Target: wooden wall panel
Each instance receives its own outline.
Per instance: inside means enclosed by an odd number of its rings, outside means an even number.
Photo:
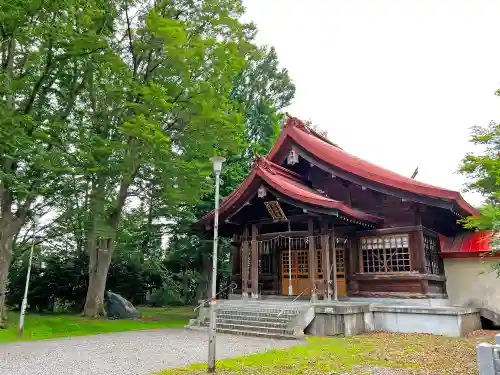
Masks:
[[[364,292],[379,293],[414,293],[419,294],[423,293],[423,291],[419,280],[397,280],[393,279],[381,280],[371,279],[373,280],[366,280],[358,281],[359,288],[359,292],[363,293]]]
[[[384,218],[384,227],[388,227],[412,225],[419,225],[421,222],[421,215],[417,205],[409,201],[405,201],[400,198],[384,194],[368,189],[364,189],[358,185],[350,183],[338,177],[334,178],[317,169],[313,168],[310,172],[309,178],[315,188],[321,189],[330,197],[336,200],[343,202],[352,207],[373,215]]]

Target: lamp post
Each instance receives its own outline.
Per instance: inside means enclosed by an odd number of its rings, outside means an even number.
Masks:
[[[215,201],[214,224],[213,253],[212,278],[212,290],[210,308],[209,346],[208,355],[208,373],[215,373],[216,339],[216,288],[217,266],[218,238],[219,205],[219,197],[220,175],[222,167],[222,164],[225,160],[225,158],[219,156],[215,156],[209,159],[213,162],[213,168],[215,175]]]

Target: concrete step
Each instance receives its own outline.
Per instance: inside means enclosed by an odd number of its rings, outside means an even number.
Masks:
[[[239,306],[223,305],[218,308],[223,310],[240,311],[260,311],[270,313],[291,312],[297,313],[301,309],[296,307],[275,306],[277,307],[259,306],[253,306],[245,305]]]
[[[241,320],[250,321],[262,322],[281,323],[287,323],[291,321],[295,316],[291,317],[271,317],[259,315],[246,315],[224,314],[217,314],[217,319]]]
[[[217,325],[221,324],[238,325],[244,325],[265,328],[275,328],[286,329],[288,325],[288,322],[267,322],[255,320],[235,319],[217,319],[216,321]]]
[[[217,305],[216,326],[217,331],[223,333],[272,338],[281,339],[296,339],[301,337],[300,332],[300,328],[296,333],[294,329],[289,329],[290,323],[307,310],[308,305],[295,304],[291,306],[280,303],[273,304],[257,301],[247,302],[241,303],[224,303]],[[197,320],[198,327],[205,327],[209,325],[208,317],[205,314],[203,321]]]
[[[239,329],[217,328],[217,332],[219,333],[239,335],[246,336],[252,336],[265,338],[276,339],[282,339],[297,340],[297,337],[293,335],[289,335],[273,333],[254,331],[247,331]]]
[[[243,315],[247,316],[252,315],[256,315],[269,317],[284,318],[290,318],[298,315],[299,311],[269,311],[257,309],[227,309],[223,308],[218,310],[217,313],[219,315]]]
[[[286,335],[293,335],[293,330],[279,327],[271,327],[259,326],[240,324],[235,324],[217,323],[217,329],[227,329],[243,331],[250,332],[255,332],[266,333]]]
[[[284,317],[269,316],[259,315],[252,315],[230,314],[217,314],[217,318],[220,319],[237,319],[252,320],[262,322],[278,322],[285,323],[289,322],[294,319],[296,315]]]

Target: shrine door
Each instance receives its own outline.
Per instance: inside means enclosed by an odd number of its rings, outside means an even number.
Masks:
[[[337,247],[335,252],[336,258],[336,278],[337,296],[346,296],[346,289],[345,266],[345,248]],[[333,278],[333,272],[332,275]]]
[[[289,295],[289,286],[291,282],[293,292],[292,290],[292,295],[297,295],[302,293],[302,295],[310,295],[309,266],[309,261],[308,250],[285,250],[281,252],[282,278],[282,295]]]

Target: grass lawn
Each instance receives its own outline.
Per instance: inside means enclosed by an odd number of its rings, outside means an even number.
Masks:
[[[305,374],[311,375],[338,374],[360,375],[365,374],[416,374],[438,375],[465,374],[470,375],[477,374],[475,347],[477,342],[493,342],[493,337],[473,338],[451,338],[420,334],[403,334],[375,333],[346,338],[337,337],[329,338],[309,338],[304,345],[231,359],[217,361],[217,374],[226,375],[245,375],[268,374],[292,375]],[[199,364],[184,369],[168,370],[156,375],[197,375],[206,374],[206,364]]]
[[[17,334],[19,314],[13,312],[9,314],[9,328],[5,329],[0,329],[0,343],[27,340],[37,340],[61,337],[91,335],[91,334],[138,330],[160,328],[167,328],[182,327],[188,323],[189,318],[193,318],[193,307],[159,308],[149,308],[145,307],[139,309],[141,313],[141,318],[137,320],[111,320],[99,319],[91,320],[78,315],[63,314],[59,315],[53,314],[34,314],[28,312],[25,318],[25,327],[23,337],[19,338]]]

